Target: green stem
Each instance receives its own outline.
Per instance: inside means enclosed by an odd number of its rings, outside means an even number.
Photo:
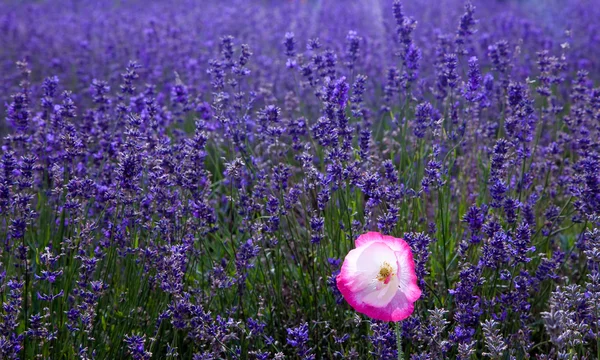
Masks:
[[[401,322],[399,321],[395,323],[396,338],[397,344],[397,350],[398,360],[403,360],[402,343],[401,326]]]

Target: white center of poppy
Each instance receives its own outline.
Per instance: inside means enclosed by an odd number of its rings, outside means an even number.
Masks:
[[[387,306],[392,300],[399,290],[399,266],[394,251],[384,243],[380,242],[373,242],[364,248],[356,260],[357,275],[354,283],[355,289],[360,290],[360,301],[366,304],[379,308]]]
[[[385,307],[392,299],[398,290],[398,282],[397,269],[391,265],[390,261],[384,261],[378,264],[377,271],[375,274],[375,278],[371,288],[368,291],[364,298],[364,302],[375,307]]]

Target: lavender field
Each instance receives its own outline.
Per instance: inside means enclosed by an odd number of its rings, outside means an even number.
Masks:
[[[600,3],[596,0],[198,0],[68,0],[4,1],[0,8],[0,359],[261,359],[569,359],[600,359]]]

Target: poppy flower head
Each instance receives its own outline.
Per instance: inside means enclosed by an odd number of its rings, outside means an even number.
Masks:
[[[340,273],[337,277],[337,285],[345,300],[356,310],[374,319],[386,321],[400,321],[411,315],[414,309],[414,303],[421,295],[421,291],[418,286],[413,257],[410,247],[404,240],[374,232],[369,232],[360,236],[355,243],[356,247],[347,254]]]

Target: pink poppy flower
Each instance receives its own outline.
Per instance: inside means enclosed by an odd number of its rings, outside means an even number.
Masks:
[[[337,285],[345,300],[357,311],[377,320],[398,322],[405,319],[411,315],[414,309],[414,303],[421,295],[421,291],[417,284],[413,255],[409,245],[402,239],[384,235],[377,232],[369,232],[360,236],[355,243],[356,248],[352,250],[347,254],[337,279]]]

